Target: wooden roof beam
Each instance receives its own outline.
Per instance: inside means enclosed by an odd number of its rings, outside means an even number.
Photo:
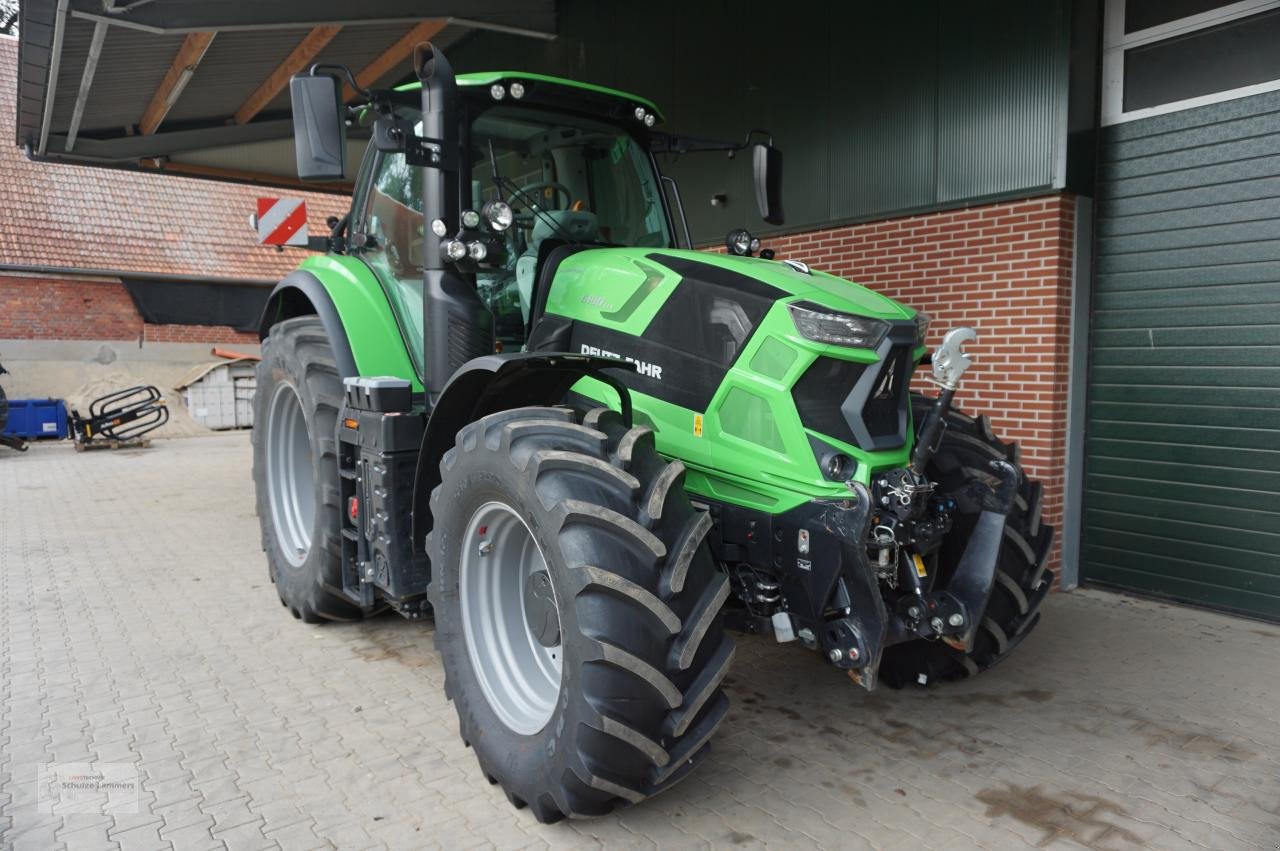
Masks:
[[[356,75],[356,81],[360,87],[367,89],[371,87],[412,54],[414,48],[417,44],[428,41],[444,29],[448,22],[442,19],[421,21],[360,71]],[[344,83],[342,99],[344,103],[353,99],[356,94],[349,84]]]
[[[287,86],[291,76],[307,67],[331,40],[341,31],[342,26],[315,26],[278,66],[249,97],[234,114],[234,121],[239,124],[245,124],[250,121]]]
[[[187,35],[139,121],[140,132],[144,135],[154,134],[167,114],[175,103],[192,76],[216,35],[216,31],[194,32]]]

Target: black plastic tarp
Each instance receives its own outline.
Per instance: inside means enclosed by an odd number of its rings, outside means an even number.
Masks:
[[[267,285],[207,283],[139,278],[127,278],[123,281],[139,313],[146,323],[162,324],[230,326],[238,331],[252,332],[257,330],[259,321],[271,288]]]

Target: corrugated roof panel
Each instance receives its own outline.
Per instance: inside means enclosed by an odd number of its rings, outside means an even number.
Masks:
[[[346,64],[354,73],[358,73],[395,43],[414,25],[410,24],[394,24],[390,25],[363,27],[346,27],[320,52],[314,62]],[[466,32],[466,28],[457,26],[447,27],[431,40],[438,48],[445,49]],[[290,108],[289,94],[286,88],[264,108],[263,112],[287,112]],[[406,57],[385,79],[389,81],[396,81],[412,74],[411,59]]]
[[[222,32],[215,37],[199,67],[181,96],[169,112],[165,122],[172,124],[203,119],[230,117],[307,34],[310,28],[297,29]]]
[[[82,118],[81,134],[90,134],[96,130],[118,130],[140,120],[153,94],[161,83],[184,39],[181,35],[163,36],[112,26],[107,33],[102,53]],[[91,23],[72,18],[66,29],[51,134],[64,134],[68,129],[83,71],[93,28]]]

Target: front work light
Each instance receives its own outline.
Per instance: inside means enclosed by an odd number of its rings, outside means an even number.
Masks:
[[[831,311],[813,303],[799,302],[788,305],[795,328],[800,335],[809,340],[834,345],[875,349],[888,333],[890,325],[884,321]]]
[[[726,238],[726,246],[731,254],[739,256],[750,256],[753,250],[759,246],[759,241],[753,238],[751,234],[743,227],[729,232]]]
[[[481,213],[492,229],[497,232],[505,231],[512,225],[514,218],[512,209],[508,204],[502,201],[489,201],[483,207]]]
[[[461,260],[467,256],[468,252],[467,246],[460,240],[452,239],[441,242],[441,253],[449,260],[455,262]]]

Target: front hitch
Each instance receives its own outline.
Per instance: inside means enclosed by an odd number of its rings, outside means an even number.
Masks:
[[[962,631],[941,637],[949,646],[966,653],[972,650],[982,614],[986,609],[993,586],[1006,520],[1017,493],[1020,474],[1016,467],[1004,460],[993,460],[988,465],[1000,481],[996,488],[984,488],[986,492],[981,499],[982,509],[970,538],[946,591],[960,605]]]

